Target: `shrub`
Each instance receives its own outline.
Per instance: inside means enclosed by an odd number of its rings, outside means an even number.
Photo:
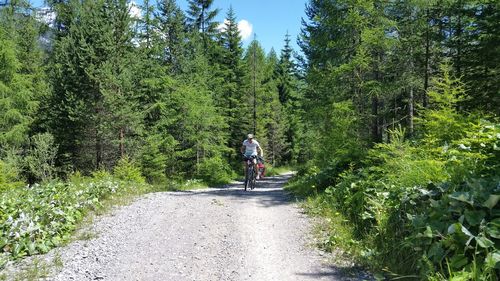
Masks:
[[[228,163],[219,157],[213,157],[211,158],[206,158],[196,166],[196,177],[197,177],[205,181],[207,184],[212,185],[223,184],[229,182],[234,175],[234,173],[231,169]]]
[[[401,279],[405,276],[434,280],[497,280],[500,276],[500,256],[499,245],[500,213],[497,208],[500,197],[500,125],[494,117],[489,121],[477,118],[472,114],[459,114],[456,108],[457,102],[465,98],[462,85],[445,70],[443,78],[439,79],[430,95],[433,107],[422,113],[420,138],[411,142],[404,140],[404,130],[391,131],[391,143],[376,144],[368,153],[366,158],[356,165],[340,166],[334,162],[321,170],[305,173],[290,185],[301,193],[305,190],[324,191],[320,196],[322,204],[316,204],[317,208],[328,208],[339,212],[341,217],[346,218],[352,235],[362,249],[360,256],[375,268],[384,269],[388,275]],[[348,240],[337,245],[350,245]],[[333,232],[329,241],[336,241]],[[323,211],[317,213],[333,213]]]
[[[148,137],[146,143],[143,147],[140,158],[141,168],[142,172],[146,178],[148,182],[153,183],[164,183],[166,180],[166,174],[167,156],[162,152],[164,151],[163,146],[165,146],[165,141],[158,135],[155,135]]]
[[[0,258],[0,269],[7,259],[16,259],[28,255],[43,253],[69,239],[70,235],[87,210],[100,207],[101,199],[110,195],[120,193],[130,189],[131,187],[122,182],[109,179],[105,180],[95,180],[79,177],[76,182],[59,182],[53,181],[22,188],[12,189],[5,191],[0,198],[0,248],[4,253],[4,258]]]
[[[52,179],[55,173],[55,160],[57,152],[57,146],[54,142],[54,137],[49,133],[45,133],[41,134],[38,134],[30,138],[31,145],[28,151],[24,162],[27,169],[28,174],[36,181],[46,181]]]
[[[21,168],[22,164],[22,159],[16,151],[12,150],[8,150],[5,154],[5,158],[0,160],[0,192],[6,190],[16,188],[25,185],[24,181],[23,181],[21,176],[22,170]]]
[[[0,192],[6,190],[18,187],[23,185],[23,182],[22,182],[18,180],[19,175],[17,174],[19,173],[16,168],[1,160],[0,161]]]
[[[129,157],[126,156],[121,159],[118,162],[113,171],[113,175],[117,178],[126,181],[140,183],[145,183],[145,180],[141,173],[141,171]]]

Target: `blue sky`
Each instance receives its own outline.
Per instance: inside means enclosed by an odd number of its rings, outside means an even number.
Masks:
[[[253,33],[255,33],[259,42],[268,53],[273,46],[278,55],[282,47],[287,30],[291,37],[294,50],[299,51],[296,40],[301,28],[301,18],[305,16],[305,5],[308,0],[215,0],[213,6],[221,9],[219,21],[222,21],[231,4],[235,12],[238,20],[246,20],[253,26],[252,35],[248,39],[243,42],[245,47],[253,38]],[[179,0],[181,6],[187,7],[187,1]]]
[[[243,43],[245,48],[252,39],[255,32],[257,39],[268,53],[273,46],[278,55],[282,48],[285,35],[288,32],[292,41],[292,46],[295,51],[300,52],[299,48],[296,43],[298,34],[300,33],[301,23],[301,18],[305,16],[305,4],[309,1],[305,0],[215,0],[212,7],[220,9],[219,15],[217,19],[221,23],[224,19],[231,4],[237,16],[238,21],[245,21],[242,26],[248,32],[250,25],[252,28],[250,35]],[[177,2],[184,11],[188,8],[187,0],[178,0]],[[33,4],[38,7],[43,6],[43,0],[32,0]],[[138,3],[142,3],[142,0],[134,0]]]

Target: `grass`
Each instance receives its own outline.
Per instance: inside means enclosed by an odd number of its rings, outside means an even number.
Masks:
[[[353,235],[354,231],[352,226],[346,218],[340,213],[335,210],[325,195],[317,192],[316,187],[312,185],[304,184],[300,182],[292,181],[285,186],[285,189],[289,191],[297,197],[297,200],[301,201],[301,206],[309,216],[314,217],[313,232],[314,246],[322,250],[333,254],[333,258],[332,262],[339,266],[344,268],[344,274],[356,273],[360,270],[359,266],[364,267],[369,267],[367,256],[370,254],[365,251],[366,247],[362,242],[357,240]]]
[[[274,176],[286,173],[294,170],[293,169],[293,168],[289,166],[271,167],[273,166],[269,165],[267,167],[266,165],[266,170],[265,175],[268,176]]]
[[[57,267],[54,262],[48,263],[35,257],[31,263],[14,274],[10,279],[16,281],[33,281],[48,277],[50,274],[51,268],[55,268]],[[0,280],[8,280],[8,274],[3,274],[0,276]]]

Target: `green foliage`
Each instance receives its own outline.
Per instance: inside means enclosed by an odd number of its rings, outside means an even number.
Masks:
[[[133,42],[132,21],[126,1],[93,0],[89,1],[62,3],[66,10],[66,14],[57,14],[60,20],[65,16],[70,16],[64,24],[65,33],[57,33],[51,58],[51,76],[54,90],[45,105],[48,109],[46,124],[54,134],[59,145],[61,154],[67,154],[76,169],[86,172],[103,167],[111,168],[125,152],[132,155],[138,151],[137,137],[142,133],[143,112],[139,104],[134,81],[134,72],[137,61]]]
[[[143,147],[140,158],[141,166],[141,170],[145,177],[149,183],[162,183],[166,181],[167,159],[168,156],[164,154],[166,144],[164,139],[163,139],[158,135],[153,135],[148,138],[146,143]]]
[[[55,160],[57,152],[57,146],[54,142],[54,137],[49,133],[42,134],[38,134],[32,137],[31,138],[31,145],[24,160],[27,171],[35,180],[40,181],[46,181],[52,179],[55,174],[56,167],[55,166]]]
[[[141,173],[141,169],[137,166],[133,160],[126,156],[119,160],[117,164],[114,168],[113,173],[114,177],[124,181],[136,183],[145,183],[145,180]]]
[[[209,185],[218,185],[227,183],[234,177],[234,173],[231,168],[226,161],[219,157],[214,157],[212,158],[206,158],[200,163],[196,166],[196,172],[195,176],[201,179]]]
[[[442,65],[442,76],[433,80],[434,84],[433,89],[428,92],[429,97],[432,101],[430,108],[424,111],[424,116],[422,122],[426,136],[426,140],[430,142],[437,142],[437,144],[442,144],[458,138],[462,136],[464,131],[463,125],[466,121],[465,117],[458,112],[457,108],[458,104],[466,98],[463,85],[460,80],[451,76],[449,65]]]
[[[289,185],[299,195],[312,196],[311,208],[321,215],[336,212],[348,220],[349,235],[338,236],[333,230],[328,241],[337,245],[354,245],[342,239],[352,239],[356,241],[353,252],[363,261],[377,269],[385,271],[385,276],[397,278],[416,276],[421,279],[494,280],[499,279],[498,221],[500,217],[497,206],[500,196],[498,171],[500,167],[500,125],[495,117],[488,120],[478,118],[476,114],[458,113],[457,104],[466,97],[460,81],[451,77],[445,67],[442,78],[438,79],[429,95],[432,107],[424,111],[420,120],[419,139],[405,140],[405,131],[401,128],[389,131],[390,142],[375,145],[357,166],[350,164],[339,169],[335,160],[318,170],[308,169]],[[321,153],[328,151],[338,159],[342,159],[342,155],[335,152],[343,148],[333,144]],[[334,131],[324,131],[335,141]],[[339,144],[344,136],[340,133]]]
[[[15,165],[13,165],[0,159],[0,193],[4,191],[5,190],[7,190],[22,186],[24,183],[21,181],[19,181],[19,174],[20,172]]]
[[[0,201],[0,247],[9,259],[17,259],[27,255],[33,255],[46,252],[68,240],[72,232],[88,210],[99,208],[103,199],[113,194],[120,194],[132,188],[132,186],[123,182],[111,179],[95,180],[79,177],[76,182],[48,182],[41,185],[36,184],[30,187],[11,189],[3,192]]]

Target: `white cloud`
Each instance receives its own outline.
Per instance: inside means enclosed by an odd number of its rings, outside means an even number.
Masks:
[[[217,27],[217,29],[221,32],[225,31],[225,27],[226,25],[229,21],[226,19],[224,19],[224,22],[220,23],[219,24]]]
[[[246,20],[243,19],[238,22],[238,28],[241,36],[244,41],[251,37],[253,29],[253,27],[251,23]]]
[[[243,41],[245,41],[249,38],[250,38],[252,34],[253,28],[252,24],[246,20],[243,19],[238,22],[238,29]],[[221,32],[225,30],[225,27],[229,20],[225,19],[224,22],[219,24],[217,28]]]
[[[142,11],[139,5],[137,5],[135,1],[131,1],[130,3],[129,1],[129,13],[132,18],[137,19],[141,19],[142,17]]]
[[[36,11],[35,16],[39,21],[44,23],[47,24],[52,27],[56,18],[56,14],[51,8],[47,7],[43,7],[37,10]]]

